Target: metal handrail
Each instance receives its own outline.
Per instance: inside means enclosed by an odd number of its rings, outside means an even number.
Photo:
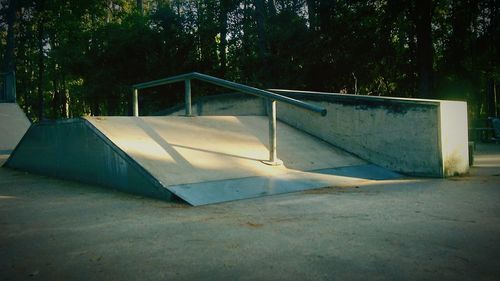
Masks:
[[[267,99],[269,122],[269,143],[270,158],[265,163],[272,165],[278,165],[282,162],[277,158],[276,145],[276,101],[284,102],[325,116],[327,112],[325,108],[281,95],[264,90],[237,83],[195,72],[174,76],[133,85],[133,116],[139,116],[138,103],[138,90],[152,87],[185,81],[185,108],[186,116],[192,116],[191,103],[191,80],[195,79],[226,88],[244,93],[258,96]]]
[[[264,90],[226,80],[203,74],[195,72],[184,74],[137,84],[136,84],[131,87],[138,90],[172,83],[195,79],[233,90],[266,98],[288,103],[311,111],[319,113],[324,116],[328,112],[324,108],[308,103]]]

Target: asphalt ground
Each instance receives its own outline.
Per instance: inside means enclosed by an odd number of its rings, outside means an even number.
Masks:
[[[468,176],[439,179],[414,178],[373,184],[329,187],[317,190],[197,207],[191,207],[181,202],[164,202],[113,191],[108,189],[0,168],[0,280],[371,280],[500,280],[500,144],[479,144],[477,148],[474,166]],[[0,155],[1,162],[6,156]]]

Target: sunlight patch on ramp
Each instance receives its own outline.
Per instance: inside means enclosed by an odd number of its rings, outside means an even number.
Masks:
[[[271,167],[260,162],[268,158],[268,137],[267,118],[262,116],[204,116],[202,117],[85,117],[89,121],[116,145],[162,182],[166,186],[197,183],[229,179],[262,176],[273,176],[286,173],[291,169],[304,171],[363,164],[365,162],[320,140],[282,123],[278,123],[278,156],[285,162],[283,167]]]

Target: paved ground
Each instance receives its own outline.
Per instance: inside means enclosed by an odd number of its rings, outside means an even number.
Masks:
[[[478,155],[471,176],[447,179],[418,179],[392,182],[384,185],[333,188],[199,207],[189,207],[180,203],[168,203],[132,196],[95,187],[0,168],[0,280],[500,280],[500,145],[478,145]]]

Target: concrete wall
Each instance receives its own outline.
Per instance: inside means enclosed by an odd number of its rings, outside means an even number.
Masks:
[[[376,97],[333,94],[315,94],[295,93],[288,96],[320,105],[328,109],[328,115],[323,116],[283,103],[278,103],[278,119],[328,142],[373,163],[392,170],[410,175],[440,177],[468,173],[468,163],[467,109],[465,102]],[[217,98],[213,97],[209,100],[203,101],[203,115],[222,115],[226,113],[225,108],[244,108],[244,112],[259,115],[266,110],[261,99],[248,96],[241,105],[234,98],[229,99],[224,95]],[[253,103],[247,99],[255,99]]]
[[[263,99],[250,95],[238,93],[231,94],[225,94],[213,96],[207,96],[199,98],[192,103],[192,114],[200,116],[208,115],[229,116],[241,116],[266,115],[265,102]],[[155,114],[156,115],[175,115],[173,116],[185,115],[185,109],[184,105],[180,105]]]
[[[278,105],[278,115],[280,119],[294,126],[359,156],[366,160],[392,170],[412,175],[439,177],[468,173],[468,165],[467,108],[464,102],[405,99],[342,95],[319,95],[307,97],[303,95],[298,98],[326,107],[328,111],[327,116],[323,117],[282,103]]]
[[[32,125],[12,154],[4,165],[10,168],[67,179],[111,187],[118,190],[160,199],[170,199],[172,194],[159,183],[152,176],[84,119],[73,119],[71,120],[40,123]]]

